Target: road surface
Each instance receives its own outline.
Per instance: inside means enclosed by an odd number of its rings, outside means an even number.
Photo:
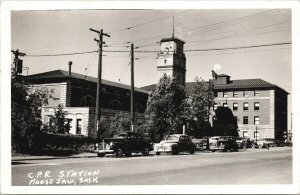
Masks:
[[[12,185],[22,186],[35,185],[157,185],[180,184],[184,185],[227,184],[292,184],[292,148],[286,148],[254,149],[242,150],[238,152],[197,152],[193,155],[187,154],[173,155],[164,155],[160,156],[152,155],[146,157],[139,155],[128,157],[116,158],[112,157],[96,158],[64,159],[40,160],[33,160],[12,162]]]

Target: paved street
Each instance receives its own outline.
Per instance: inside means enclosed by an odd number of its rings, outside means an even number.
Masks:
[[[29,160],[12,162],[12,185],[76,185],[137,185],[180,184],[192,184],[196,185],[207,184],[292,184],[292,148],[284,148],[256,149],[242,150],[238,152],[217,152],[213,153],[207,152],[198,152],[193,155],[187,154],[182,154],[174,156],[168,155],[159,156],[153,155],[146,157],[139,155],[131,157],[116,158],[112,157],[96,158],[53,159],[49,160]]]

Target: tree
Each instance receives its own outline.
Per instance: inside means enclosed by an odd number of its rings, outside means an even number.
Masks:
[[[130,115],[128,113],[120,112],[119,112],[115,114],[115,116],[111,119],[110,126],[110,135],[113,135],[122,132],[126,131],[130,131],[131,123]]]
[[[208,82],[208,83],[203,80],[196,77],[195,82],[192,88],[188,93],[188,97],[185,103],[185,115],[184,113],[185,118],[189,125],[187,129],[191,132],[188,133],[197,137],[201,137],[205,135],[209,129],[210,127],[209,119],[211,114],[211,108],[213,107],[214,99],[213,86],[212,82]]]
[[[12,70],[11,85],[11,127],[12,153],[21,152],[27,152],[32,147],[34,138],[40,133],[41,124],[41,115],[40,110],[41,106],[48,104],[48,99],[52,97],[52,91],[50,91],[46,88],[33,88],[30,84],[25,82],[22,76],[15,76],[14,70]]]
[[[156,90],[151,93],[148,99],[146,112],[145,113],[146,123],[149,134],[152,140],[156,141],[160,141],[165,135],[175,133],[182,133],[182,127],[185,123],[184,124],[184,119],[182,116],[184,109],[184,101],[186,97],[186,94],[183,86],[177,83],[176,79],[172,79],[165,74],[159,81]]]
[[[55,109],[54,114],[54,115],[50,117],[50,124],[48,124],[48,128],[43,129],[49,133],[60,134],[64,134],[69,133],[70,127],[70,126],[67,121],[66,115],[68,114],[67,112],[63,110],[63,106],[59,104],[57,108]]]

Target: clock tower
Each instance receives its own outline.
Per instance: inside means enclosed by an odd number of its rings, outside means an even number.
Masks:
[[[157,68],[159,80],[165,73],[168,76],[177,80],[179,84],[185,86],[186,63],[186,58],[184,53],[183,52],[183,46],[185,42],[177,38],[171,37],[173,38],[165,38],[160,41],[160,52],[158,55],[158,64]]]

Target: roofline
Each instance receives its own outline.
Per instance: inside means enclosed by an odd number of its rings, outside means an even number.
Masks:
[[[72,73],[77,74],[82,76],[82,78],[78,78],[72,75],[73,76],[63,75],[53,75],[48,77],[46,76],[42,76],[41,74],[48,73],[46,72],[41,72],[43,73],[39,73],[26,76],[21,76],[24,78],[29,82],[31,81],[29,80],[34,80],[53,79],[62,79],[67,81],[71,80],[75,80],[87,82],[94,84],[96,84],[98,83],[90,80],[84,79],[82,79],[86,76],[79,73],[71,72]],[[107,80],[103,79],[101,79],[102,81],[102,85],[106,85],[109,86],[109,82],[110,83],[114,84],[113,87],[130,90],[124,87],[122,87],[122,85],[127,87],[130,88],[130,85],[128,85]],[[136,87],[134,87],[134,91],[137,92],[148,94],[149,94],[149,91]],[[48,71],[48,72],[61,71],[63,72],[61,73],[68,72],[67,70],[58,69],[53,71]],[[98,79],[95,77],[87,76],[92,79]],[[107,84],[104,84],[103,81],[108,82]],[[35,76],[38,78],[31,78]],[[40,74],[41,76],[39,76]]]

